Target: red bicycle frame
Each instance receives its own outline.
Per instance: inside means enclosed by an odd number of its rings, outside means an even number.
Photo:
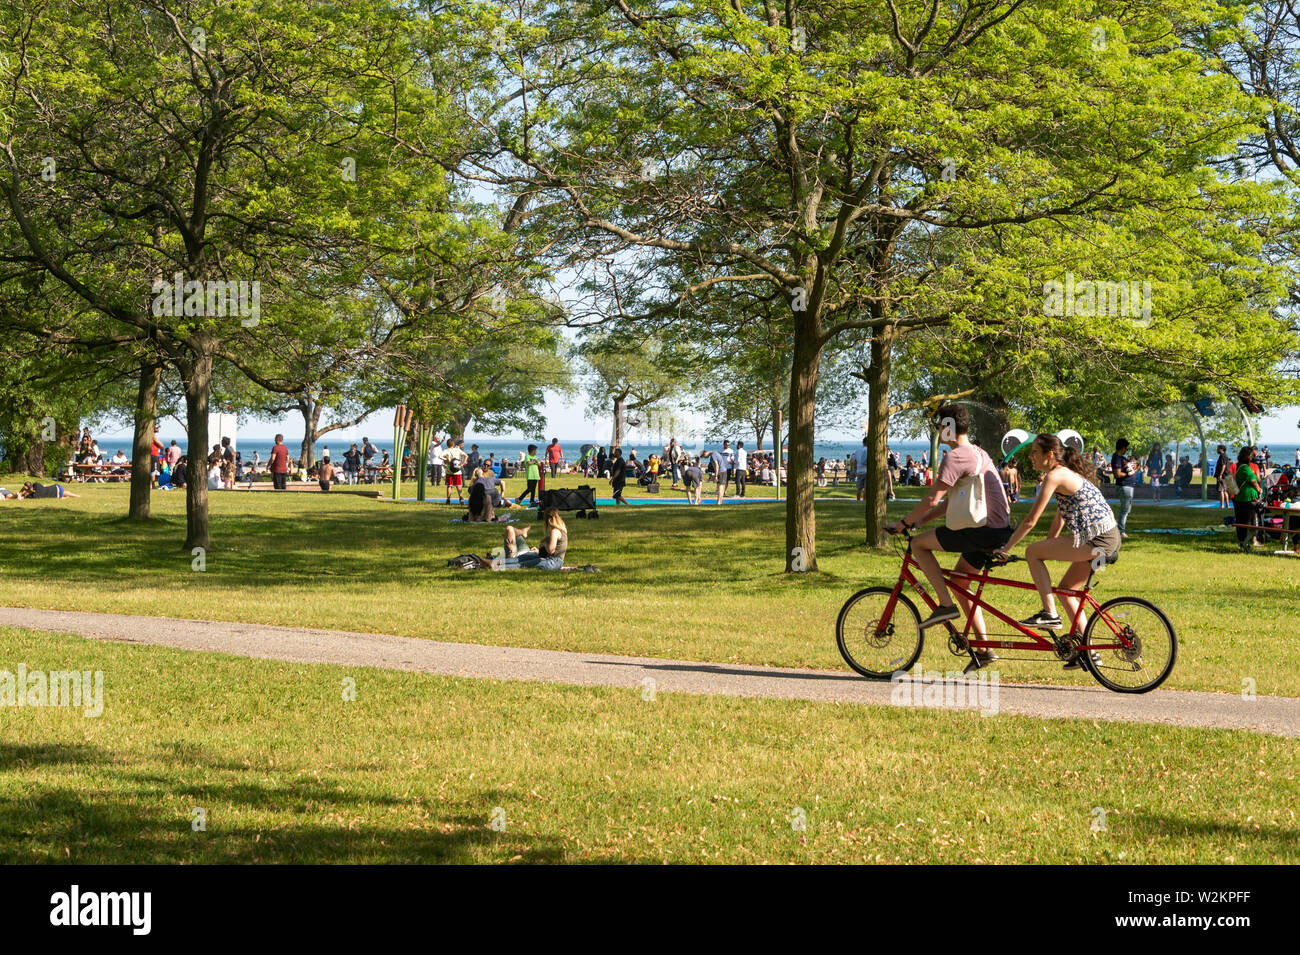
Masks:
[[[968,601],[965,628],[960,635],[970,649],[1017,649],[1047,651],[1058,650],[1054,641],[1027,627],[986,602],[982,596],[985,586],[990,584],[1037,592],[1035,584],[990,576],[987,566],[978,576],[943,570],[943,578],[950,589]],[[884,620],[891,620],[898,596],[905,584],[909,584],[932,611],[940,605],[921,584],[911,568],[921,569],[911,552],[909,544],[901,571],[885,609]],[[991,614],[1029,640],[996,640],[971,638],[977,608]],[[1091,577],[1082,591],[1053,587],[1053,594],[1059,597],[1072,597],[1078,599],[1078,607],[1067,632],[1076,633],[1085,607],[1096,614],[1101,607],[1090,592]],[[1128,649],[1126,641],[1110,644],[1089,644],[1089,650]],[[1103,612],[1101,617],[1118,640],[1122,641],[1119,627]],[[973,592],[959,581],[970,581],[977,584]],[[948,624],[951,633],[956,634],[955,628]]]

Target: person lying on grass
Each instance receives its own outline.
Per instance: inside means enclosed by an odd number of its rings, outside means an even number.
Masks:
[[[1063,627],[1057,612],[1051,577],[1044,561],[1050,560],[1070,563],[1059,584],[1062,589],[1079,590],[1084,586],[1097,561],[1113,562],[1120,550],[1121,539],[1114,513],[1095,483],[1095,470],[1090,461],[1073,448],[1066,447],[1055,434],[1038,434],[1030,448],[1029,455],[1032,465],[1042,476],[1039,493],[1029,513],[995,556],[1002,559],[1029,534],[1050,502],[1055,498],[1057,510],[1046,539],[1033,543],[1026,548],[1025,557],[1042,602],[1042,611],[1021,621],[1024,626],[1051,631]],[[1071,621],[1079,608],[1079,599],[1062,595]],[[1079,669],[1084,664],[1076,651],[1066,663],[1065,669]],[[1071,640],[1080,638],[1086,621],[1080,613],[1078,631],[1070,634]],[[1062,537],[1062,530],[1070,530],[1070,537]]]
[[[517,529],[513,527],[506,527],[504,557],[494,558],[488,563],[492,570],[514,569],[524,567],[542,570],[562,570],[568,542],[567,527],[556,507],[548,507],[542,513],[545,538],[540,547],[535,550],[528,548],[525,539],[529,528]]]
[[[80,496],[56,484],[50,485],[28,482],[23,485],[17,495],[18,499],[33,498],[37,499],[56,498],[75,498]]]

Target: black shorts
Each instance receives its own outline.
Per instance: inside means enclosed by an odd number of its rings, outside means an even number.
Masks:
[[[976,569],[981,570],[991,565],[991,553],[1004,545],[1011,535],[1012,531],[1010,527],[1000,528],[978,527],[954,530],[945,525],[935,528],[936,538],[945,552],[960,552],[962,559]]]

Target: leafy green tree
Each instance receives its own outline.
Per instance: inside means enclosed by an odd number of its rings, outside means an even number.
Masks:
[[[271,339],[302,285],[323,273],[360,280],[365,268],[413,231],[428,236],[441,230],[450,194],[438,158],[459,153],[462,134],[452,127],[454,74],[430,56],[428,22],[402,4],[349,1],[325,5],[296,0],[274,0],[254,6],[172,0],[57,7],[21,0],[0,10],[0,32],[6,45],[5,113],[0,122],[0,199],[9,217],[0,223],[3,256],[42,270],[103,316],[147,335],[178,373],[184,389],[190,443],[186,547],[210,545],[202,459],[215,363],[255,352]],[[206,304],[214,282],[247,282],[239,313]],[[169,311],[163,281],[183,282],[181,314]],[[260,288],[260,309],[250,298]]]
[[[1160,220],[1180,219],[1188,234],[1217,207],[1234,209],[1238,227],[1257,212],[1245,195],[1215,178],[1206,161],[1230,151],[1253,119],[1250,103],[1175,38],[1218,14],[1214,3],[1162,2],[1142,4],[1058,2],[850,5],[822,2],[748,6],[716,0],[684,0],[671,6],[627,0],[588,11],[528,6],[497,48],[504,73],[515,78],[491,119],[511,161],[498,163],[498,181],[546,208],[558,236],[662,263],[689,260],[706,281],[767,283],[790,303],[790,488],[786,532],[787,568],[817,569],[812,470],[815,401],[824,352],[840,336],[869,334],[871,482],[881,489],[893,351],[900,336],[927,327],[965,335],[979,322],[1042,313],[1042,284],[1080,262],[1108,264],[1096,274],[1114,280],[1120,253]],[[1215,229],[1179,252],[1197,257],[1230,239]],[[871,537],[883,532],[883,493],[869,520]],[[664,286],[663,299],[684,301],[690,290]],[[958,256],[941,244],[948,234],[963,237]],[[1169,302],[1187,300],[1179,271]]]

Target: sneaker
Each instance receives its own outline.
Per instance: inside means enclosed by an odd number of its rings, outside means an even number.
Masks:
[[[1129,539],[1129,535],[1125,532],[1121,532],[1121,539],[1123,540],[1127,540]]]
[[[953,620],[959,619],[961,614],[958,608],[954,605],[941,605],[936,608],[932,614],[920,623],[920,628],[923,630],[938,624]]]
[[[1058,615],[1049,614],[1045,611],[1041,611],[1031,616],[1020,621],[1021,624],[1027,627],[1038,629],[1057,629],[1061,627],[1062,623]]]
[[[997,654],[990,650],[986,651],[977,651],[973,653],[973,659],[968,663],[963,672],[967,674],[977,671],[996,661],[998,658]]]

